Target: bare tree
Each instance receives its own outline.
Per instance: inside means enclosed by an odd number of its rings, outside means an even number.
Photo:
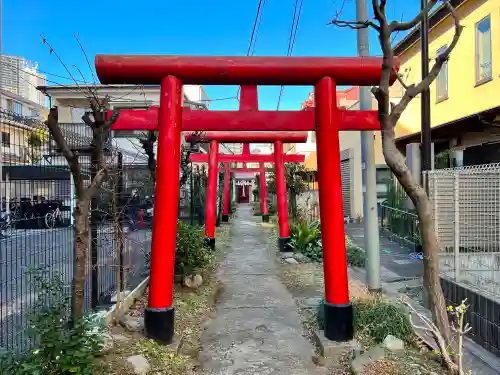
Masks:
[[[90,199],[96,194],[108,176],[108,170],[104,162],[104,147],[106,136],[109,132],[113,123],[118,119],[119,110],[114,110],[112,116],[107,120],[106,115],[108,98],[100,99],[93,93],[89,99],[91,112],[87,112],[82,118],[85,124],[92,129],[91,159],[97,172],[88,186],[84,186],[84,180],[79,152],[70,148],[60,128],[58,118],[58,108],[54,107],[50,109],[46,124],[59,150],[65,158],[69,166],[74,182],[76,196],[75,219],[75,241],[72,288],[72,317],[74,321],[82,317],[85,311],[85,276],[90,243],[89,232]]]
[[[415,179],[412,175],[401,152],[397,149],[395,141],[395,127],[402,114],[412,100],[428,88],[438,75],[444,63],[448,60],[460,37],[462,30],[457,14],[448,0],[441,0],[443,6],[448,9],[454,21],[454,35],[446,50],[434,58],[434,63],[428,75],[419,82],[412,84],[406,84],[395,69],[394,51],[391,42],[391,37],[399,32],[410,30],[421,22],[424,14],[437,4],[439,0],[428,0],[426,8],[409,21],[403,22],[387,20],[386,12],[387,0],[371,0],[375,19],[362,22],[343,21],[338,19],[339,14],[331,21],[333,25],[355,29],[371,27],[378,33],[381,49],[383,54],[382,73],[379,86],[371,89],[378,103],[379,119],[381,126],[383,154],[386,162],[414,204],[419,219],[424,259],[424,286],[428,294],[430,307],[434,323],[441,333],[443,340],[436,340],[441,348],[449,346],[453,342],[443,294],[439,277],[439,251],[437,237],[434,228],[434,221],[431,202],[425,190]],[[397,104],[390,102],[389,89],[395,74],[404,90],[401,100]],[[455,371],[455,366],[448,357],[445,361],[445,366],[451,371]]]
[[[148,168],[150,172],[151,179],[156,183],[156,178],[155,174],[156,168],[156,161],[155,157],[154,146],[157,140],[157,136],[155,131],[149,131],[145,135],[138,139],[143,148],[144,152],[148,158]]]
[[[195,138],[188,144],[182,145],[181,150],[181,161],[180,165],[181,173],[179,185],[181,188],[187,181],[191,172],[191,168],[189,167],[191,154],[201,139],[202,133],[200,132],[195,132],[191,135]],[[145,153],[148,158],[148,166],[153,182],[156,182],[155,172],[156,170],[156,156],[154,150],[154,146],[157,140],[157,136],[154,131],[150,131],[139,139]]]

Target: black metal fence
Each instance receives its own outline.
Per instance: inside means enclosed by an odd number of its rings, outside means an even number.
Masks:
[[[66,162],[42,120],[0,110],[0,124],[2,135],[2,145],[0,159],[0,348],[24,351],[32,345],[26,329],[38,295],[27,269],[45,269],[49,278],[59,274],[63,279],[69,297],[73,278],[75,222],[74,209],[76,203],[73,179]],[[148,161],[135,137],[129,140],[138,146],[134,155],[118,146],[113,139],[107,138],[104,150],[104,157],[109,176],[90,201],[89,230],[89,249],[85,283],[85,305],[87,311],[107,309],[115,303],[118,295],[133,289],[149,272],[148,260],[151,248],[154,193],[154,179],[148,167]],[[179,218],[200,225],[204,224],[207,177],[206,166],[189,165],[187,182],[180,188]],[[69,148],[78,151],[84,185],[88,187],[96,171],[92,167],[90,152],[92,139],[92,130],[86,124],[59,124]],[[219,219],[222,209],[223,171],[219,174],[218,209]]]
[[[21,351],[30,347],[31,343],[26,332],[28,321],[38,294],[34,288],[28,269],[45,269],[48,277],[60,274],[66,284],[68,296],[73,277],[74,219],[75,196],[71,174],[65,159],[60,155],[45,125],[38,119],[0,110],[1,143],[0,164],[0,347]],[[109,307],[114,302],[117,292],[132,289],[147,273],[147,255],[150,251],[152,210],[153,183],[145,162],[140,158],[135,158],[133,163],[124,162],[124,155],[107,142],[105,160],[110,175],[100,190],[91,200],[91,212],[88,223],[90,231],[88,262],[85,284],[86,305],[87,311]],[[89,185],[93,172],[87,150],[90,146],[91,132],[82,124],[60,124],[61,129],[68,145],[73,149],[80,150],[79,160],[85,185]]]
[[[406,246],[409,246],[415,248],[420,246],[420,237],[418,216],[414,213],[403,209],[393,207],[383,204],[378,204],[379,218],[379,222],[381,229],[385,230],[392,239],[399,241]]]

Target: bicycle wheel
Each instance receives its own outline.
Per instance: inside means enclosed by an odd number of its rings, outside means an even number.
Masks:
[[[5,235],[9,237],[13,235],[14,233],[14,228],[10,222],[6,224],[5,231]]]
[[[55,218],[53,213],[47,213],[45,216],[45,224],[48,229],[53,228],[55,224]]]

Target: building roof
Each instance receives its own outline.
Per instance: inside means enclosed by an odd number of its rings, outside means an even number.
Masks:
[[[418,41],[420,40],[420,24],[419,24],[411,30],[409,32],[406,36],[393,47],[394,53],[397,56],[401,55],[402,53]],[[450,11],[442,2],[437,8],[430,13],[429,18],[429,30],[431,30],[438,24],[445,19],[450,15]],[[450,0],[451,5],[456,8],[466,2],[468,0]]]
[[[359,101],[359,86],[354,86],[349,88],[341,90],[337,90],[337,103],[349,101],[350,102],[355,102]],[[308,98],[301,104],[301,110],[308,108],[315,107],[314,90],[308,94]]]
[[[498,106],[488,110],[479,112],[438,125],[431,128],[431,136],[434,142],[438,142],[440,140],[448,140],[452,138],[468,132],[487,132],[490,127],[495,126],[493,123],[496,117],[500,115],[500,106]],[[421,131],[396,138],[396,145],[401,151],[405,150],[406,144],[420,142],[421,136]]]

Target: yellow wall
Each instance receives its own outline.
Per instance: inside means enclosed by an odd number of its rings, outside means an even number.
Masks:
[[[457,9],[457,13],[464,28],[460,40],[451,55],[448,65],[448,99],[437,103],[436,90],[436,81],[431,86],[431,123],[432,127],[465,117],[472,114],[500,106],[500,0],[469,0]],[[489,14],[491,18],[492,80],[476,87],[476,62],[475,53],[476,23]],[[420,45],[419,41],[400,55],[401,63],[401,72],[406,82],[411,83],[419,81],[421,73],[420,50]],[[454,32],[452,20],[448,17],[430,31],[429,40],[430,69],[436,56],[436,51],[442,46],[451,42]],[[420,131],[420,97],[416,97],[410,104],[402,116],[396,128],[396,136],[399,137]]]

